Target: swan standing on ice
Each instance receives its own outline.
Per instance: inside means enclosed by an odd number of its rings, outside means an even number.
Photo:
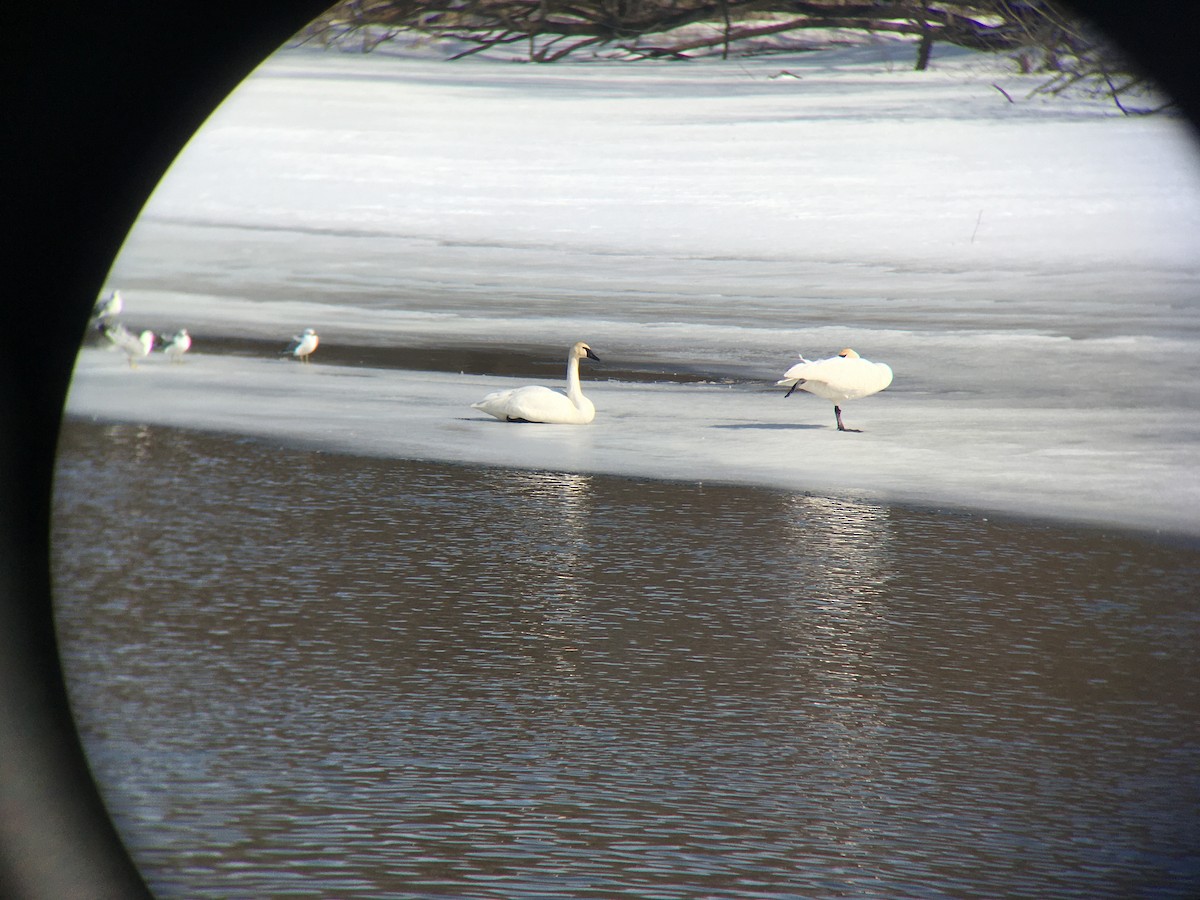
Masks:
[[[138,336],[134,336],[123,324],[118,324],[106,327],[103,334],[126,354],[131,368],[136,368],[136,361],[147,357],[153,348],[155,336],[151,330],[145,330]]]
[[[471,406],[503,421],[556,424],[588,424],[595,416],[594,404],[582,393],[579,377],[579,360],[585,358],[600,361],[588,345],[581,341],[571,346],[567,359],[567,389],[565,393],[540,386],[529,386],[493,392]]]
[[[843,425],[839,403],[862,398],[879,392],[890,386],[894,375],[888,364],[874,363],[862,358],[852,349],[846,348],[835,357],[813,361],[803,360],[792,366],[776,384],[790,387],[784,398],[789,396],[798,388],[835,403],[834,408],[838,431],[861,431],[858,429],[846,429]]]
[[[316,350],[319,343],[319,338],[314,329],[308,328],[300,335],[294,336],[290,345],[283,351],[283,355],[292,355],[303,362],[307,363],[312,352]]]
[[[181,329],[163,346],[163,351],[172,362],[180,362],[184,354],[190,349],[191,343],[191,337],[186,329]]]

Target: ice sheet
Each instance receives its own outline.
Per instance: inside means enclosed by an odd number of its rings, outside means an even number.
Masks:
[[[229,432],[372,456],[445,460],[540,469],[767,485],[839,495],[998,510],[1014,513],[1198,534],[1199,484],[1191,477],[1200,427],[1194,419],[1175,421],[1161,409],[1133,411],[1107,407],[1044,408],[982,397],[936,398],[914,391],[888,393],[844,406],[847,425],[863,433],[838,433],[834,427],[831,403],[801,393],[784,400],[782,391],[763,384],[643,384],[585,381],[585,391],[598,407],[597,421],[585,427],[502,423],[468,407],[488,391],[525,384],[523,379],[298,364],[290,361],[196,355],[177,365],[156,358],[132,370],[117,354],[91,348],[82,353],[68,408],[73,414],[114,421],[138,421]]]

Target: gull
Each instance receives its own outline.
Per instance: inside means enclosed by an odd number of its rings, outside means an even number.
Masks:
[[[192,341],[187,329],[180,329],[168,342],[165,335],[163,339],[165,343],[163,351],[172,362],[182,362],[182,357],[190,348]]]
[[[857,429],[847,429],[843,425],[839,403],[862,398],[880,392],[889,386],[894,378],[891,368],[884,363],[874,363],[862,358],[853,349],[845,348],[835,357],[812,361],[802,359],[786,371],[782,379],[775,384],[790,387],[784,398],[789,396],[798,388],[835,403],[834,409],[838,431],[861,431]]]
[[[139,336],[134,335],[123,325],[118,323],[104,329],[105,336],[125,353],[131,368],[136,368],[136,361],[147,357],[153,348],[155,336],[151,330],[143,330]]]
[[[109,295],[98,300],[94,306],[92,314],[94,320],[100,321],[114,317],[120,314],[123,308],[123,299],[119,290],[113,290]]]
[[[565,392],[541,386],[528,386],[489,393],[472,407],[503,421],[555,424],[588,424],[595,418],[595,408],[592,402],[582,394],[579,377],[579,360],[585,358],[600,361],[585,342],[579,341],[570,348],[567,359],[567,388]]]
[[[308,363],[310,354],[317,349],[319,338],[314,329],[308,328],[300,335],[294,336],[290,345],[283,351],[281,355],[292,355],[303,362]]]

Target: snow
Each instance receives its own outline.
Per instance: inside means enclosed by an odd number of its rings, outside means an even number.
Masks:
[[[1200,421],[1200,169],[1191,133],[1177,119],[1125,117],[1098,100],[1031,97],[1039,78],[1006,72],[1003,60],[944,50],[930,73],[909,72],[909,46],[881,42],[786,57],[641,64],[585,61],[536,66],[480,57],[449,63],[423,56],[282,50],[241,86],[196,135],[148,203],[109,276],[126,298],[126,322],[196,336],[185,366],[152,358],[133,372],[113,353],[83,350],[67,408],[72,414],[229,430],[374,455],[747,483],[1200,533]],[[584,338],[605,362],[584,369],[585,390],[598,406],[597,422],[583,428],[502,425],[467,408],[489,390],[526,383],[560,383],[567,346]],[[519,379],[322,365],[322,350],[339,345],[538,349],[552,374]],[[844,406],[846,423],[864,434],[836,434],[831,403],[769,388],[798,355],[827,357],[846,346],[893,367],[896,382],[883,394]],[[308,325],[322,336],[312,367],[205,352],[205,339],[244,335],[284,343]],[[606,380],[605,367],[632,364],[693,372],[706,384],[643,384]]]

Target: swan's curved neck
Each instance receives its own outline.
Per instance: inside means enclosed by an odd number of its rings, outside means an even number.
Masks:
[[[573,349],[568,353],[567,368],[567,395],[577,406],[579,401],[583,397],[579,375],[579,358]]]

